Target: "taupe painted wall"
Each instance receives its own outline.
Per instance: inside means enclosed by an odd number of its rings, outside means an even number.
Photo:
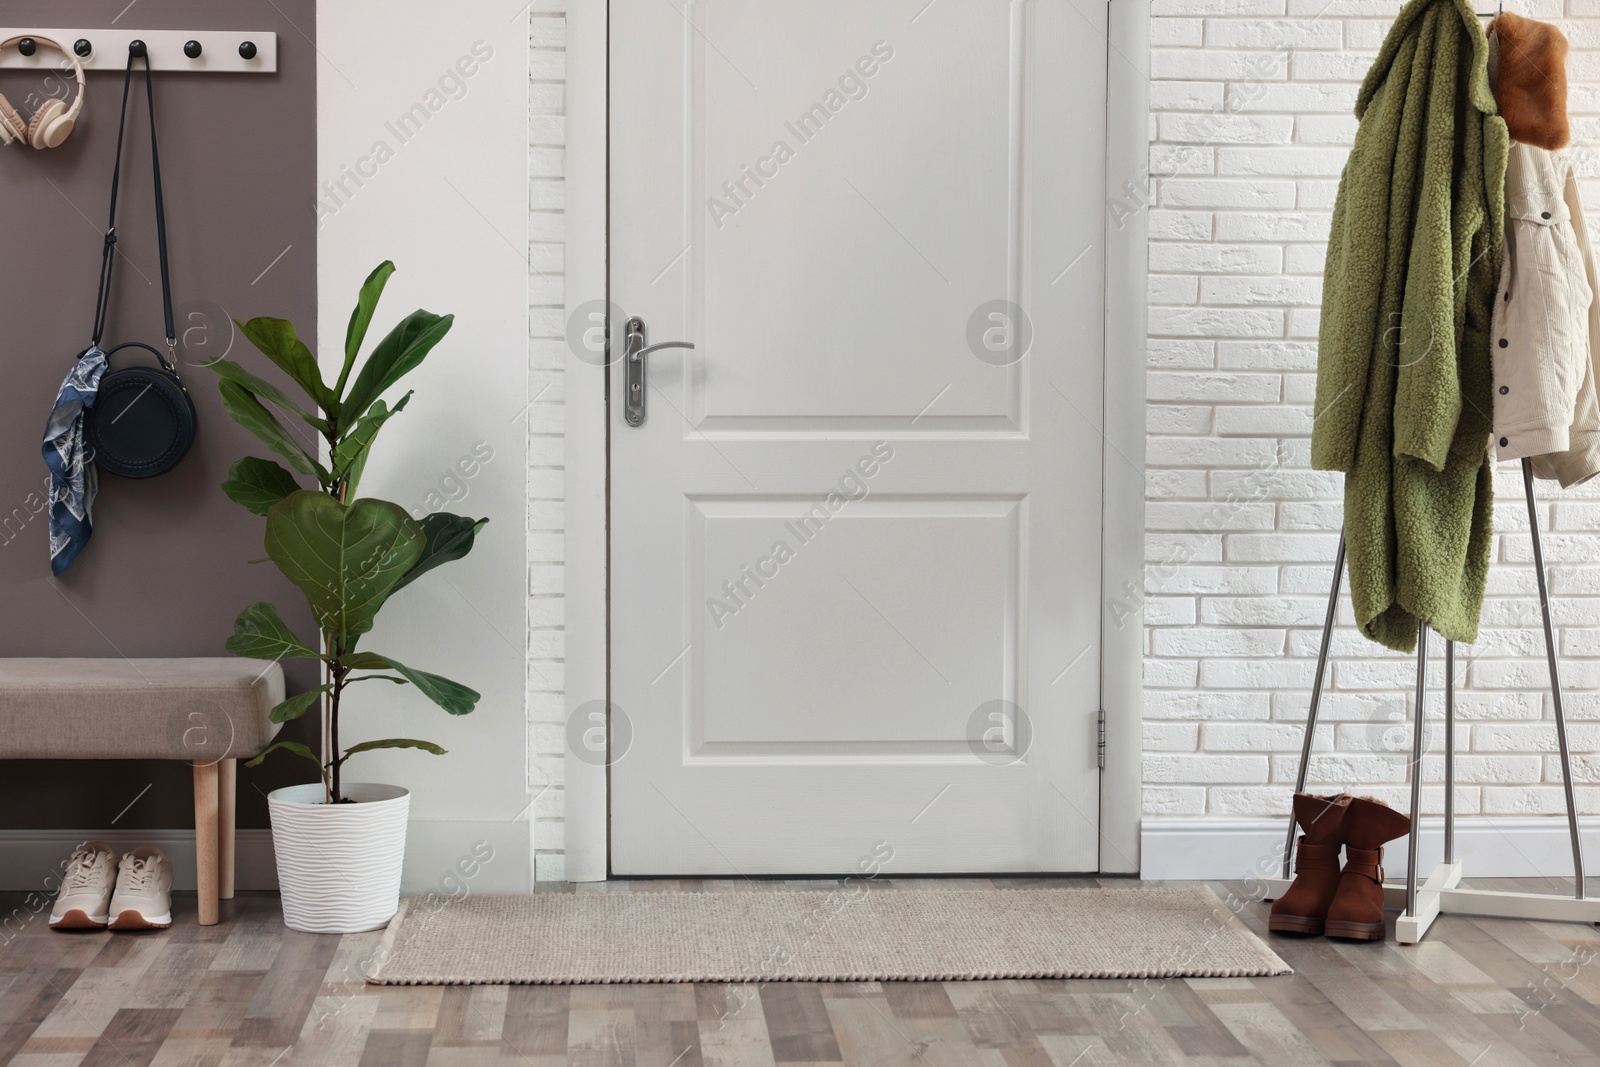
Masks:
[[[269,454],[222,412],[213,372],[192,366],[181,372],[198,408],[198,442],[177,470],[144,482],[102,476],[91,545],[59,582],[49,577],[46,515],[39,511],[46,471],[38,449],[46,415],[72,359],[89,341],[121,90],[121,73],[92,73],[86,112],[69,142],[53,152],[0,148],[0,323],[0,596],[0,656],[220,656],[235,614],[254,600],[271,599],[302,634],[312,632],[303,601],[270,565],[245,562],[262,556],[262,521],[226,499],[218,488],[231,462],[244,454]],[[279,35],[279,71],[275,76],[157,73],[156,93],[175,305],[190,360],[227,348],[234,319],[266,314],[292,319],[309,344],[316,338],[315,126],[316,122],[315,0],[219,4],[202,0],[141,0],[120,15],[118,27],[275,30]],[[192,826],[190,772],[179,763],[0,761],[0,828]],[[126,155],[109,341],[139,340],[159,346],[163,331],[141,74],[137,75],[130,155]],[[96,0],[5,0],[0,22],[16,26],[105,27],[123,5]],[[266,826],[264,790],[310,776],[290,756],[240,775],[240,825]],[[0,92],[19,105],[43,79],[18,71],[0,71]],[[283,380],[241,337],[231,351],[264,377]],[[288,666],[291,692],[310,685],[314,673],[303,663]],[[315,734],[308,719],[297,733]]]

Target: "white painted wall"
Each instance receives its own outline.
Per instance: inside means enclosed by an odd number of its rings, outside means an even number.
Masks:
[[[517,891],[530,885],[532,850],[526,706],[528,495],[528,17],[513,5],[472,0],[443,6],[422,0],[394,0],[377,18],[370,6],[329,1],[318,4],[318,153],[323,195],[319,203],[319,352],[325,366],[337,367],[350,306],[366,274],[385,257],[398,264],[368,338],[370,343],[417,306],[457,315],[452,333],[403,384],[417,395],[380,437],[362,489],[422,513],[438,508],[491,518],[472,555],[429,576],[395,597],[366,645],[471,685],[484,695],[473,715],[453,720],[408,688],[370,687],[352,696],[343,740],[399,735],[433,739],[451,751],[443,758],[408,752],[366,754],[351,763],[351,777],[400,783],[412,789],[412,832],[405,879],[407,891],[431,889],[480,840],[490,842],[495,854],[470,883],[475,890]],[[456,465],[475,451],[493,453],[468,479]]]
[[[1280,840],[1261,820],[1287,812],[1342,507],[1340,475],[1309,471],[1308,452],[1324,244],[1339,174],[1355,131],[1353,100],[1400,0],[1154,0],[1149,295],[1145,758],[1145,870],[1166,877],[1243,876],[1247,859]],[[1497,477],[1497,541],[1481,640],[1458,650],[1457,812],[1474,815],[1486,841],[1510,836],[1557,874],[1570,869],[1563,836],[1530,844],[1530,826],[1506,820],[1563,811],[1519,470],[1508,463]],[[1311,779],[1404,804],[1413,659],[1384,651],[1354,633],[1346,599]],[[1541,482],[1542,506],[1579,779],[1590,784],[1600,769],[1600,638],[1600,487],[1565,492]],[[1588,201],[1599,200],[1600,10],[1591,0],[1519,0],[1506,8],[1559,23],[1574,47],[1568,64],[1577,161]],[[1441,782],[1440,738],[1431,733],[1424,783]],[[1600,789],[1584,784],[1580,810],[1600,812]],[[1442,786],[1424,788],[1425,811],[1442,811]],[[1442,686],[1442,641],[1434,640],[1432,685]],[[1250,844],[1223,848],[1242,832]]]

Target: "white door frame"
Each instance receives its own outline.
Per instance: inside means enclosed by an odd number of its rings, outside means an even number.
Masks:
[[[1106,873],[1137,873],[1142,786],[1141,764],[1144,498],[1148,70],[1150,0],[1109,0],[1105,332],[1103,493],[1101,706],[1107,711],[1100,809],[1100,871]],[[609,450],[605,371],[569,352],[565,367],[565,710],[568,717],[589,701],[605,701],[608,691],[607,475]],[[607,295],[608,217],[608,0],[569,0],[566,19],[565,300],[567,315]],[[569,746],[564,765],[565,877],[573,881],[605,880],[609,865],[607,769],[577,756]],[[1086,33],[1099,30],[1085,20]]]

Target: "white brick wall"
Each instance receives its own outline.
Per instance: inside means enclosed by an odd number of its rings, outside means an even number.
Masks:
[[[1341,511],[1339,475],[1309,471],[1308,452],[1323,254],[1338,177],[1356,126],[1351,107],[1399,0],[1153,0],[1149,390],[1145,808],[1147,815],[1240,817],[1283,813],[1293,781]],[[1512,814],[1556,813],[1562,805],[1519,470],[1507,463],[1497,477],[1497,541],[1481,640],[1458,650],[1458,812]],[[1311,779],[1403,802],[1414,659],[1387,653],[1356,635],[1345,600]],[[1574,720],[1575,776],[1588,783],[1600,776],[1600,698],[1600,536],[1600,488],[1567,492],[1539,483],[1569,711]],[[1557,21],[1572,40],[1573,123],[1578,141],[1600,134],[1600,92],[1578,83],[1598,76],[1600,7],[1591,0],[1523,0],[1517,12]],[[1433,640],[1431,718],[1442,711],[1442,641]],[[1580,148],[1574,154],[1582,175],[1600,177],[1600,161]],[[1600,813],[1600,788],[1582,789],[1582,810]],[[1584,194],[1600,215],[1600,182],[1586,182]],[[1424,782],[1443,780],[1438,756],[1426,763]],[[1441,810],[1442,789],[1424,789],[1429,812]]]
[[[532,751],[529,761],[533,807],[536,877],[543,882],[563,878],[562,786],[564,759],[563,721],[563,479],[564,245],[563,195],[565,39],[564,8],[552,12],[541,5],[530,14],[530,280],[530,398],[535,398],[527,417],[530,446],[529,613],[528,716]]]

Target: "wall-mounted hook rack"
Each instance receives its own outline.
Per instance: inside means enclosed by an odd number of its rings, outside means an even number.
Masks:
[[[224,73],[275,73],[277,69],[277,33],[263,30],[138,30],[116,27],[101,29],[78,28],[0,27],[0,41],[15,37],[48,37],[70,48],[86,71],[125,69],[132,41],[144,41],[152,70]],[[14,46],[0,49],[0,69],[59,69],[66,60],[52,48],[38,47],[30,57]]]

